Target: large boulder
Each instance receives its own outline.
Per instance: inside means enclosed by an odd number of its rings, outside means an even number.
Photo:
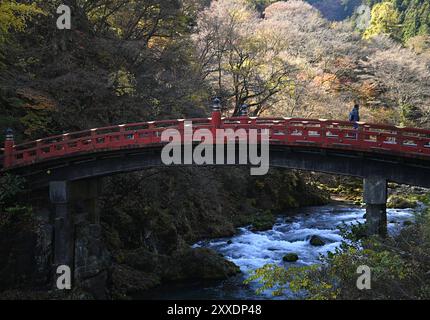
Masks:
[[[413,225],[413,222],[408,220],[407,220],[403,222],[403,226],[409,226]]]
[[[256,215],[252,224],[251,230],[256,231],[264,231],[272,229],[273,225],[275,224],[276,220],[275,216],[272,214],[270,210],[266,210],[266,211],[260,213]]]
[[[325,241],[320,237],[316,235],[312,235],[310,239],[310,244],[314,246],[321,246],[325,245]]]
[[[117,299],[126,298],[130,295],[134,294],[139,293],[152,288],[160,284],[160,279],[157,275],[145,273],[130,267],[126,265],[115,265],[112,269],[112,274],[111,274],[113,290],[114,294],[113,298]]]
[[[299,258],[297,254],[295,253],[290,253],[286,254],[283,258],[283,261],[288,262],[296,262]]]
[[[101,226],[96,224],[81,223],[76,226],[75,241],[75,281],[79,286],[79,287],[93,295],[97,299],[106,299],[108,296],[107,285],[110,269],[112,263],[111,256],[104,243],[102,235]]]
[[[125,264],[143,272],[151,273],[155,273],[159,272],[160,266],[160,257],[156,253],[152,252],[145,248],[139,248],[132,250],[122,250],[122,262]]]
[[[207,248],[194,248],[168,258],[170,260],[164,263],[164,273],[163,277],[167,280],[187,280],[191,279],[200,280],[220,280],[225,279],[238,273],[240,273],[240,268],[233,263],[227,260],[215,251]]]
[[[405,197],[398,195],[393,195],[388,199],[387,206],[389,208],[403,209],[410,208],[415,208],[417,205],[417,201],[412,199],[409,199]]]

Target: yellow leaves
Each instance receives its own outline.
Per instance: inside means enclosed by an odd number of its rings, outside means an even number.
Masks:
[[[49,132],[49,123],[52,119],[47,115],[43,113],[42,114],[34,111],[29,111],[31,112],[27,113],[24,117],[20,118],[20,121],[25,128],[24,132],[27,136],[31,137],[35,135],[40,132]]]
[[[25,109],[26,114],[19,119],[25,129],[24,132],[27,136],[32,137],[41,132],[49,132],[49,124],[51,120],[51,113],[57,109],[57,102],[46,93],[30,88],[21,88],[16,91],[16,96],[24,103],[20,106]]]
[[[44,12],[34,4],[22,4],[12,0],[6,1],[8,0],[0,2],[0,44],[4,42],[7,38],[8,33],[12,31],[12,30],[20,32],[24,31],[26,25],[26,21],[34,15],[39,14],[43,14]]]
[[[387,2],[378,3],[372,8],[370,25],[364,33],[363,38],[368,39],[380,34],[391,34],[394,28],[398,25],[400,18],[399,12],[397,10],[394,4],[391,2],[385,1]]]
[[[148,44],[148,48],[152,49],[153,48],[158,48],[162,49],[166,48],[169,44],[171,39],[164,37],[153,36],[153,37],[149,39]]]
[[[253,16],[254,14],[252,10],[250,10],[249,2],[248,2],[244,0],[233,0],[234,3],[228,10],[229,15],[237,22],[235,23],[245,23],[250,20]]]
[[[121,69],[116,72],[110,75],[111,81],[112,82],[114,87],[115,87],[116,94],[117,96],[130,95],[134,94],[136,90],[135,85],[136,85],[136,81],[134,75],[127,70],[123,69]]]

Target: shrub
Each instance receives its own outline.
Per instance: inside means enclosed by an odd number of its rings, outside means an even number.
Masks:
[[[288,289],[300,298],[312,299],[428,299],[430,295],[430,281],[428,277],[430,262],[430,219],[428,211],[418,216],[415,223],[401,232],[397,237],[384,239],[377,237],[365,237],[363,232],[363,225],[357,225],[349,227],[344,226],[340,227],[345,239],[339,248],[325,256],[320,256],[321,264],[302,267],[291,267],[287,269],[271,264],[256,270],[246,282],[257,281],[262,285],[256,292],[260,293],[271,288],[274,295],[283,295]],[[371,272],[371,290],[359,290],[356,284],[358,277],[357,268],[362,265],[370,266]]]

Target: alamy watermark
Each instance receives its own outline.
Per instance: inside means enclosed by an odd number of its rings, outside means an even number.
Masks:
[[[209,129],[203,128],[193,130],[193,125],[191,121],[184,121],[183,137],[179,130],[170,128],[162,132],[161,138],[162,142],[169,142],[162,148],[161,159],[163,164],[168,165],[176,164],[191,165],[230,165],[235,164],[251,166],[251,175],[265,175],[269,169],[269,129],[264,129],[260,130],[251,128],[247,130],[243,128],[235,129],[216,129],[215,133]],[[199,144],[193,147],[195,143]]]
[[[70,30],[72,26],[71,25],[71,10],[69,6],[63,4],[58,7],[56,12],[60,15],[57,19],[56,25],[59,30]]]
[[[360,274],[356,282],[356,285],[359,290],[365,290],[363,289],[370,290],[371,288],[371,268],[365,265],[362,265],[357,268],[357,274]]]
[[[69,266],[65,265],[61,265],[59,266],[58,266],[56,271],[57,275],[59,275],[57,279],[56,284],[58,290],[70,290],[71,288],[71,270]]]

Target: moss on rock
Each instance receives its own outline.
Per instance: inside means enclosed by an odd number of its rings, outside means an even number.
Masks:
[[[387,203],[387,207],[390,208],[402,209],[411,208],[415,208],[417,205],[417,200],[413,198],[405,196],[399,195],[393,195],[391,196],[390,196]]]
[[[275,216],[272,214],[270,210],[266,210],[266,211],[256,215],[252,223],[252,228],[250,228],[254,231],[263,231],[268,230],[272,228],[276,220]]]
[[[288,262],[296,262],[299,258],[297,254],[295,253],[290,253],[286,254],[283,258],[283,261]]]
[[[320,237],[316,235],[312,235],[310,239],[310,244],[313,246],[321,246],[325,245],[325,241]]]

